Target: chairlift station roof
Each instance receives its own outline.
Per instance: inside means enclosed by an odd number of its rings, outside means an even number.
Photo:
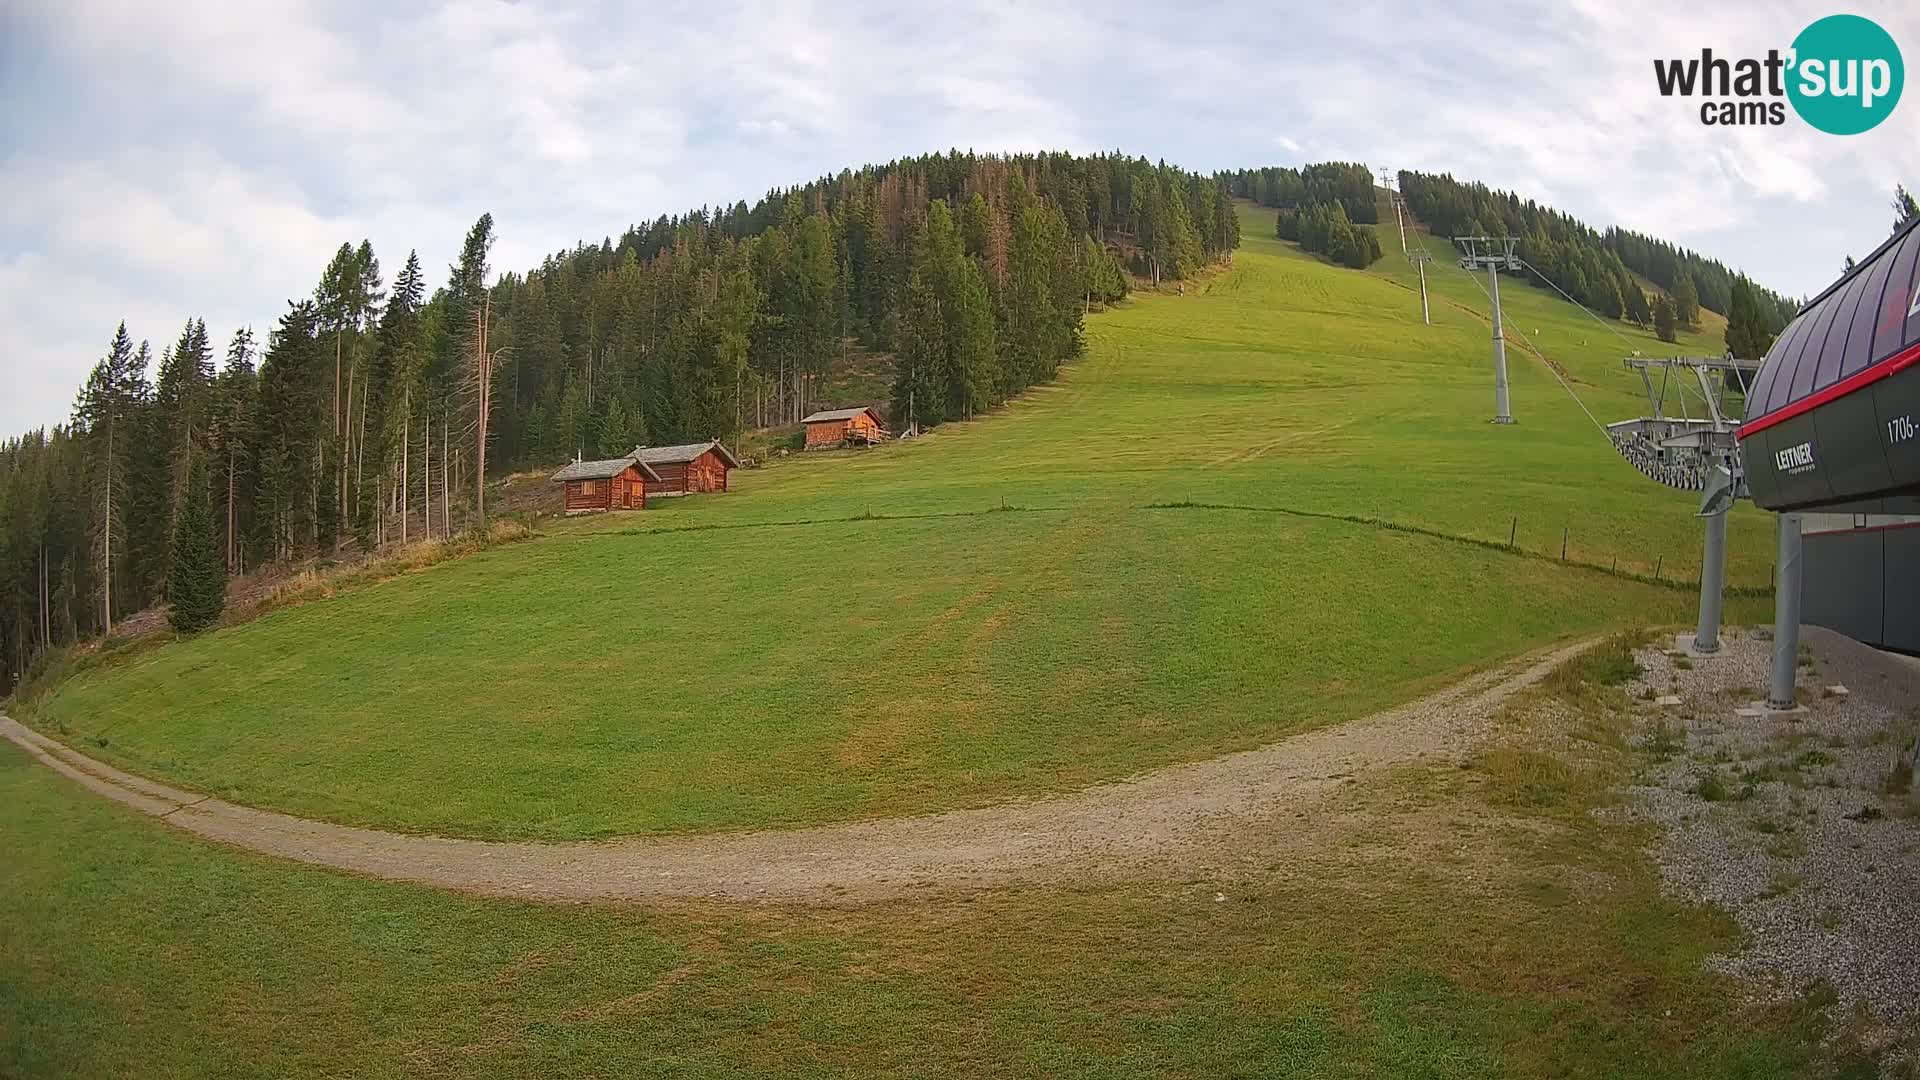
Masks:
[[[1838,505],[1872,499],[1920,495],[1920,247],[1920,222],[1917,218],[1805,305],[1776,339],[1748,393],[1747,418],[1739,431],[1748,484],[1757,505],[1779,511]]]

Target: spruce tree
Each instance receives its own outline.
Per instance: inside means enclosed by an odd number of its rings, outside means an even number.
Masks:
[[[156,418],[164,432],[164,444],[158,448],[167,458],[166,524],[170,534],[178,521],[191,472],[205,452],[211,424],[213,361],[204,321],[189,319],[177,343],[163,355],[155,387]]]
[[[1662,294],[1656,298],[1653,305],[1653,317],[1656,333],[1661,341],[1672,343],[1677,341],[1677,319],[1673,302]]]
[[[128,558],[128,480],[134,445],[133,414],[138,405],[134,366],[137,358],[124,322],[117,329],[106,355],[94,368],[82,388],[74,410],[75,427],[84,434],[87,463],[86,489],[91,496],[88,529],[92,550],[90,580],[96,583],[99,593],[98,621],[92,624],[103,633],[110,632],[116,614],[128,607],[128,597],[115,595],[115,585],[124,577],[123,568]]]
[[[311,302],[292,303],[270,338],[270,345],[260,366],[257,421],[263,436],[258,461],[261,472],[258,502],[273,556],[284,558],[314,543],[323,446],[329,436],[322,413],[327,399],[322,385],[330,381],[330,361],[323,370],[316,312]]]
[[[177,633],[192,634],[215,624],[223,610],[227,577],[219,527],[213,513],[206,469],[197,465],[191,472],[180,516],[173,533],[167,588],[170,624]]]
[[[1008,315],[1002,344],[1006,361],[994,398],[1001,401],[1028,385],[1050,379],[1062,349],[1058,333],[1060,326],[1047,278],[1052,254],[1046,244],[1044,213],[1037,205],[1023,207],[1015,224],[1006,306]]]
[[[998,371],[993,314],[984,272],[973,260],[961,256],[955,262],[952,277],[954,283],[953,300],[948,306],[950,355],[948,370],[953,381],[948,416],[955,419],[976,415],[991,405],[996,386],[1008,386]]]
[[[1643,327],[1651,322],[1651,311],[1644,291],[1635,282],[1627,281],[1623,294],[1626,320]]]
[[[1891,205],[1895,215],[1891,231],[1897,233],[1911,221],[1920,215],[1920,202],[1901,184],[1897,184]]]
[[[635,435],[629,414],[618,393],[609,393],[605,395],[607,405],[599,421],[597,449],[600,456],[610,458],[628,453],[642,441]]]
[[[587,405],[583,381],[569,371],[565,377],[558,410],[551,420],[552,436],[557,446],[569,457],[584,453],[586,449]]]
[[[1215,226],[1222,259],[1231,259],[1232,252],[1237,248],[1240,241],[1240,228],[1239,219],[1230,192],[1223,186],[1218,197]]]
[[[1757,360],[1765,356],[1770,349],[1779,327],[1770,311],[1763,306],[1752,283],[1743,276],[1735,280],[1725,336],[1728,351],[1737,358]]]
[[[257,451],[256,400],[258,389],[253,357],[253,335],[249,328],[237,330],[228,348],[226,366],[216,381],[210,435],[210,466],[214,480],[215,504],[222,522],[223,549],[230,572],[243,572],[250,545],[253,496],[257,483],[253,467]]]
[[[1682,274],[1674,293],[1673,302],[1675,319],[1680,325],[1692,328],[1698,326],[1700,305],[1698,291],[1691,274]]]
[[[1183,190],[1185,185],[1177,179],[1169,179],[1164,184],[1167,193],[1165,200],[1165,222],[1170,233],[1168,240],[1175,276],[1181,278],[1190,278],[1197,273],[1204,260],[1197,231]]]

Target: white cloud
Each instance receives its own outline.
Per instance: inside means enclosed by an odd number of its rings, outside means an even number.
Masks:
[[[1753,271],[1764,283],[1809,292],[1884,235],[1886,192],[1896,180],[1920,184],[1920,100],[1868,135],[1836,140],[1799,125],[1726,131],[1702,127],[1691,105],[1654,92],[1650,60],[1712,48],[1733,56],[1785,45],[1810,16],[1785,0],[1674,5],[1668,0],[1576,0],[1566,8],[1480,0],[1438,8],[1363,1],[1281,16],[1210,17],[1145,3],[967,1],[914,8],[767,0],[622,5],[610,0],[429,0],[416,8],[269,0],[237,8],[221,0],[31,0],[9,14],[5,64],[36,63],[37,76],[9,81],[9,141],[0,158],[0,312],[13,330],[0,432],[65,417],[75,387],[122,316],[137,335],[170,341],[188,315],[205,315],[218,338],[247,321],[264,330],[291,296],[307,294],[338,243],[370,238],[390,275],[413,246],[438,281],[472,218],[489,209],[499,225],[496,267],[524,269],[546,253],[693,205],[728,203],[844,168],[934,150],[1119,149],[1205,169],[1327,158],[1453,173],[1516,189],[1593,221],[1656,232]],[[1855,5],[1920,51],[1920,17],[1896,0]]]

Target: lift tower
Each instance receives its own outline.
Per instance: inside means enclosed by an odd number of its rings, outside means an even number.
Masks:
[[[1403,255],[1408,253],[1402,207],[1403,201],[1393,182],[1394,172],[1383,166],[1380,170],[1381,186],[1387,191],[1396,214],[1396,219]]]
[[[1640,376],[1652,414],[1607,425],[1607,432],[1616,450],[1642,473],[1669,487],[1700,492],[1704,535],[1698,628],[1689,640],[1683,634],[1680,647],[1698,656],[1718,653],[1724,577],[1727,515],[1735,499],[1751,497],[1736,433],[1741,422],[1729,402],[1744,406],[1746,393],[1759,369],[1759,362],[1730,357],[1684,356],[1645,358],[1637,355],[1624,359],[1625,366]],[[1682,415],[1676,418],[1666,412],[1670,384],[1675,388]],[[1700,402],[1700,416],[1692,416],[1686,407],[1689,392]]]
[[[1503,268],[1519,271],[1522,262],[1515,256],[1516,238],[1476,236],[1454,238],[1464,252],[1458,263],[1469,271],[1485,269],[1488,275],[1488,291],[1490,296],[1495,384],[1496,415],[1491,421],[1496,424],[1510,424],[1514,422],[1509,408],[1509,390],[1502,318],[1499,296],[1498,271]]]
[[[1416,266],[1419,272],[1420,292],[1422,305],[1423,321],[1427,326],[1431,324],[1427,287],[1425,275],[1425,265],[1432,260],[1433,256],[1423,245],[1408,252],[1408,257]]]

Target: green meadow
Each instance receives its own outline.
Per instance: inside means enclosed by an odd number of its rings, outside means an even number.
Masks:
[[[1493,427],[1485,302],[1464,272],[1433,264],[1434,326],[1423,326],[1399,246],[1369,273],[1334,268],[1270,238],[1269,215],[1249,209],[1234,265],[1178,295],[1145,295],[1088,319],[1086,356],[1049,385],[994,415],[870,452],[797,455],[734,474],[732,492],[549,528],[547,534],[85,670],[32,710],[31,723],[121,766],[238,802],[354,824],[459,835],[553,839],[787,825],[988,804],[1250,746],[1388,706],[1521,650],[1610,628],[1688,621],[1699,558],[1693,496],[1654,485],[1620,459],[1539,361],[1510,348],[1516,426]],[[1513,282],[1503,294],[1513,322],[1562,366],[1602,421],[1643,412],[1639,380],[1619,365],[1626,346],[1571,305]],[[1729,581],[1765,588],[1771,551],[1764,516],[1749,512],[1733,523]],[[1660,343],[1620,327],[1645,352]]]
[[[71,783],[9,744],[0,744],[0,868],[0,1076],[698,1077],[1051,1076],[1112,1080],[1154,1077],[1680,1078],[1735,1080],[1876,1076],[1825,990],[1770,1007],[1740,1007],[1741,991],[1703,966],[1710,955],[1739,945],[1730,918],[1663,898],[1640,831],[1591,813],[1636,765],[1616,720],[1582,729],[1599,755],[1576,767],[1526,749],[1369,778],[1329,811],[1360,826],[1343,843],[1287,844],[1238,871],[1166,882],[1088,883],[944,894],[851,908],[683,903],[647,906],[549,905],[472,898],[267,859],[192,839]],[[1584,683],[1565,707],[1586,709]]]
[[[1516,427],[1491,428],[1486,329],[1471,281],[1436,263],[1434,327],[1423,327],[1398,253],[1365,274],[1331,268],[1267,239],[1267,215],[1246,211],[1247,242],[1230,269],[1177,295],[1146,295],[1089,319],[1087,357],[1007,411],[880,451],[797,456],[735,473],[733,493],[550,526],[537,537],[341,592],[187,641],[129,648],[83,665],[27,718],[90,753],[222,797],[335,820],[466,835],[555,838],[776,826],[989,803],[1259,744],[1396,703],[1534,646],[1691,618],[1698,538],[1691,496],[1657,487],[1617,458],[1538,361],[1512,351]],[[1731,918],[1665,897],[1642,829],[1596,813],[1646,763],[1621,686],[1638,636],[1620,634],[1507,705],[1485,750],[1351,776],[1305,824],[1282,814],[1176,880],[1076,880],[839,906],[703,903],[536,905],[385,882],[230,850],[114,804],[0,743],[0,1076],[711,1077],[1350,1077],[1761,1080],[1878,1074],[1828,989],[1757,1007],[1706,961],[1741,944]],[[1639,412],[1638,382],[1618,366],[1621,343],[1566,305],[1514,284],[1506,303],[1604,421]],[[1765,586],[1769,547],[1764,517],[1741,513],[1733,526],[1732,581]],[[1761,618],[1764,600],[1745,596],[1729,617]]]

